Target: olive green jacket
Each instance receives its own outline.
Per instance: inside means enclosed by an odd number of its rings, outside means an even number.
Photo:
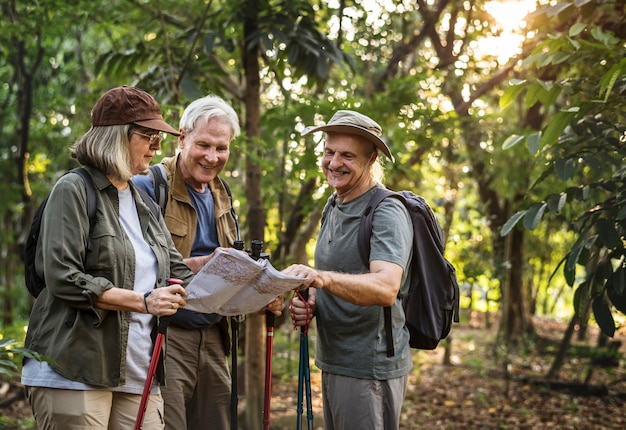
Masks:
[[[51,367],[59,374],[69,379],[103,387],[115,387],[125,384],[126,347],[131,316],[130,312],[99,309],[93,305],[100,295],[114,286],[130,290],[134,290],[135,259],[133,246],[119,221],[119,203],[117,190],[103,174],[94,168],[87,167],[96,189],[96,222],[90,227],[86,206],[86,194],[84,182],[77,174],[65,174],[53,188],[43,214],[36,257],[36,265],[39,275],[44,277],[47,285],[35,302],[30,318],[25,347],[52,359]],[[158,268],[156,288],[163,287],[170,276],[184,280],[185,285],[194,277],[173,243],[161,216],[156,219],[131,183],[143,236],[157,258]],[[156,380],[163,382],[163,370],[160,365]],[[87,236],[91,238],[91,251],[86,251]]]

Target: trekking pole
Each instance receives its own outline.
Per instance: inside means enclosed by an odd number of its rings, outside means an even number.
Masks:
[[[306,399],[307,411],[307,426],[308,430],[313,430],[313,412],[312,408],[311,385],[310,372],[309,355],[308,332],[309,327],[307,323],[306,329],[304,335],[304,368],[303,370],[305,382]],[[308,290],[307,295],[308,297]]]
[[[161,352],[164,339],[171,317],[172,316],[164,316],[162,317],[158,317],[158,323],[157,334],[150,364],[142,396],[134,429],[137,430],[141,430],[142,428],[148,401]],[[166,281],[166,285],[175,284],[183,284],[181,280],[171,278]]]
[[[244,315],[231,316],[231,368],[232,366],[231,375],[231,430],[238,430],[238,382],[237,378],[238,372],[237,364],[238,342],[238,332],[240,323],[244,320]],[[234,244],[234,248],[240,250],[244,250],[244,242],[241,240],[236,240]]]
[[[297,421],[296,430],[301,430],[302,426],[303,404],[303,384],[304,378],[303,347],[303,335],[301,332],[300,337],[299,362],[298,372],[297,399]]]
[[[267,331],[266,344],[266,358],[264,404],[264,417],[263,421],[264,425],[264,430],[270,430],[270,410],[272,386],[272,365],[273,343],[273,339],[275,320],[274,315],[271,311],[266,311],[266,327]]]
[[[300,327],[299,350],[299,355],[298,382],[297,405],[297,422],[296,429],[301,430],[302,426],[303,404],[303,399],[304,367],[304,361],[305,353],[304,348],[305,330],[305,326]],[[301,292],[297,291],[295,292],[301,300],[306,301],[304,291]],[[308,291],[306,295],[308,296]]]
[[[266,356],[264,401],[263,420],[263,426],[264,430],[270,430],[270,410],[271,400],[272,378],[272,366],[273,340],[275,320],[274,314],[269,311],[265,311],[267,336],[266,337]],[[256,261],[261,258],[269,259],[269,255],[266,253],[262,253],[263,246],[263,242],[258,240],[253,240],[251,243],[251,257]]]
[[[232,343],[231,352],[232,355],[231,360],[232,367],[231,376],[231,430],[238,430],[238,391],[237,371],[238,373],[237,364],[238,342],[238,335],[239,325],[243,320],[243,316],[239,315],[231,317],[231,328],[232,336],[231,345]]]
[[[306,324],[300,328],[300,350],[299,363],[298,386],[297,422],[297,430],[300,430],[302,425],[303,405],[303,391],[306,395],[307,415],[308,430],[313,430],[313,418],[311,396],[311,389],[308,342],[308,332],[309,326]],[[297,296],[306,304],[308,312],[308,289],[301,291],[296,291]]]

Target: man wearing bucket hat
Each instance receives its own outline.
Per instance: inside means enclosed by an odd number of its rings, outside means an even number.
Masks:
[[[150,367],[153,345],[151,334],[158,317],[174,315],[185,303],[186,292],[181,285],[167,285],[167,279],[176,278],[186,285],[194,276],[174,245],[161,216],[148,207],[130,180],[132,176],[146,170],[166,133],[178,136],[178,132],[164,121],[158,104],[151,95],[137,88],[124,86],[111,89],[99,98],[91,113],[92,128],[72,146],[71,153],[84,167],[88,175],[84,181],[78,174],[70,173],[61,177],[54,186],[43,213],[35,263],[47,286],[36,299],[29,322],[25,347],[52,360],[48,363],[25,358],[22,377],[38,428],[79,429],[128,429],[134,426]],[[152,387],[142,429],[163,429],[163,404],[157,383]],[[96,198],[96,216],[90,221],[86,207],[87,178],[93,182]],[[160,365],[155,379],[163,383],[163,369]]]
[[[317,319],[317,354],[314,362],[322,371],[322,386],[325,430],[356,428],[363,429],[397,429],[409,372],[412,366],[408,331],[405,327],[398,292],[407,290],[412,247],[412,225],[407,211],[397,199],[385,199],[378,206],[373,221],[369,266],[364,266],[358,253],[357,235],[360,219],[371,197],[382,184],[382,169],[379,158],[380,151],[393,163],[394,157],[383,139],[381,126],[366,115],[350,110],[339,110],[326,125],[306,128],[303,135],[321,131],[325,133],[324,147],[321,164],[328,183],[335,191],[326,204],[324,220],[319,233],[315,250],[315,269],[302,265],[292,265],[284,273],[308,278],[309,293],[307,303],[296,297],[290,302],[290,312],[295,326],[308,325],[314,315]],[[395,354],[388,358],[383,320],[383,306],[392,306],[392,326]]]

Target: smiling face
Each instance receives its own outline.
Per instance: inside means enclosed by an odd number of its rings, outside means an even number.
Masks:
[[[162,134],[156,130],[141,128],[135,130],[131,133],[129,149],[131,164],[131,170],[132,174],[138,174],[144,172],[148,169],[156,151],[160,150],[160,145],[162,138]]]
[[[200,120],[191,133],[187,133],[182,130],[179,138],[180,160],[180,168],[186,183],[197,191],[204,191],[206,184],[210,182],[221,172],[229,158],[230,143],[232,132],[230,126],[227,121],[219,118],[212,118],[207,122]]]
[[[371,188],[375,184],[369,172],[370,165],[376,160],[377,152],[373,150],[371,143],[356,135],[336,133],[328,133],[325,140],[322,168],[328,183],[331,187],[335,188],[341,201],[348,201],[360,195]]]

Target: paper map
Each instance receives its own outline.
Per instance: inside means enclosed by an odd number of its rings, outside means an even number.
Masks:
[[[245,253],[232,248],[217,248],[213,256],[186,288],[188,294],[185,309],[205,313],[215,313],[225,316],[241,315],[258,312],[278,296],[298,288],[304,283],[304,279],[294,276],[287,275],[275,269],[268,259],[253,260]]]

